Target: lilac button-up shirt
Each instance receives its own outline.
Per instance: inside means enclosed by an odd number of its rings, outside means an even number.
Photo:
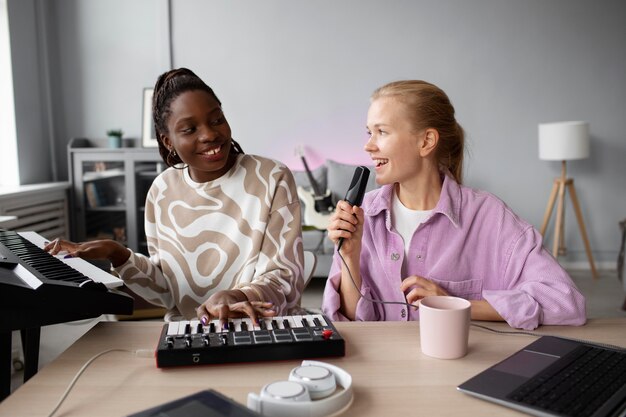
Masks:
[[[360,262],[362,279],[361,292],[367,298],[390,301],[406,301],[405,294],[400,290],[402,263],[406,262],[408,275],[416,275],[432,280],[452,295],[471,300],[486,300],[514,328],[533,329],[542,324],[561,325],[583,325],[586,320],[585,299],[566,272],[543,246],[541,234],[533,227],[513,213],[509,207],[492,194],[460,185],[445,174],[439,201],[430,217],[416,229],[411,240],[408,259],[404,259],[404,244],[400,235],[392,229],[390,211],[393,185],[385,185],[366,194],[363,205],[365,216]],[[418,320],[418,311],[408,306],[373,303],[362,298],[357,303],[356,320],[366,321],[385,320]],[[341,274],[341,261],[336,252],[324,293],[322,311],[332,320],[348,320],[339,312],[340,300],[338,291]]]

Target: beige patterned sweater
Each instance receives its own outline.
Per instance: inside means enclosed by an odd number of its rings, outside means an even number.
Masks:
[[[236,288],[274,303],[278,315],[288,314],[298,307],[303,287],[303,258],[300,205],[293,176],[287,167],[273,160],[258,156],[241,154],[232,169],[221,177],[208,183],[194,183],[186,169],[168,168],[155,179],[148,193],[145,206],[145,227],[150,257],[133,252],[127,262],[114,269],[129,288],[152,303],[164,306],[174,318],[180,313],[187,319],[196,317],[195,309],[216,291]]]

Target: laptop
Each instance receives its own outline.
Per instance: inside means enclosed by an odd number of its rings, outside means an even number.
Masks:
[[[467,394],[537,416],[621,416],[626,416],[626,349],[603,347],[590,343],[549,336],[543,336],[531,344],[458,386],[458,390]]]

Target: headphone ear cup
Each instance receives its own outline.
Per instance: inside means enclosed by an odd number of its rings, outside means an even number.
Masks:
[[[327,368],[315,365],[304,365],[294,368],[290,373],[289,380],[306,386],[312,399],[318,399],[326,397],[332,394],[336,389],[336,382],[334,374]]]
[[[276,382],[270,383],[264,386],[260,394],[261,398],[265,398],[275,400],[295,402],[307,402],[311,401],[310,393],[305,385],[294,381],[278,381]]]

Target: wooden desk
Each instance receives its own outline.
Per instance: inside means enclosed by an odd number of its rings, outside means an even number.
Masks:
[[[336,323],[337,328],[346,340],[347,353],[344,358],[321,359],[342,367],[352,375],[355,399],[353,405],[343,416],[362,416],[465,415],[498,416],[522,415],[516,411],[470,397],[456,390],[457,385],[535,340],[535,337],[498,335],[473,327],[470,333],[470,348],[467,356],[457,360],[440,360],[427,357],[420,352],[417,322],[370,322],[366,323]],[[129,353],[113,352],[98,358],[84,373],[58,412],[57,416],[124,416],[208,388],[213,388],[245,405],[248,392],[257,392],[268,382],[286,379],[290,370],[301,361],[294,361],[157,369],[154,360],[136,357]],[[163,324],[158,322],[101,322],[56,359],[0,404],[0,416],[46,416],[51,411],[80,367],[95,354],[111,348],[138,349],[154,349]],[[582,338],[626,347],[626,319],[593,319],[584,327],[544,327],[537,333],[561,335],[565,337]],[[503,324],[486,323],[491,327],[506,330],[511,329]]]

